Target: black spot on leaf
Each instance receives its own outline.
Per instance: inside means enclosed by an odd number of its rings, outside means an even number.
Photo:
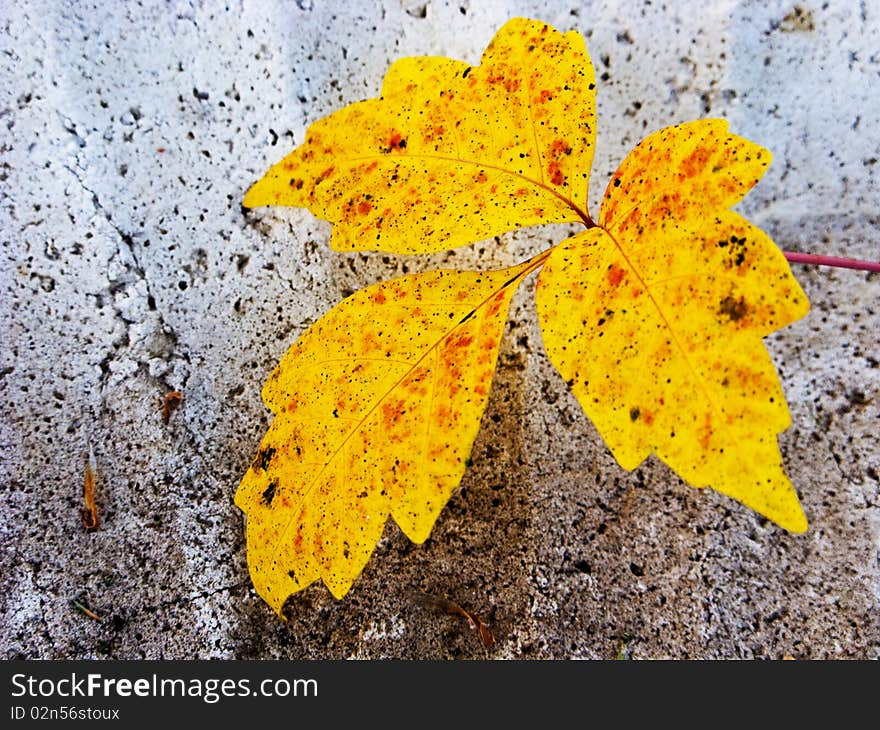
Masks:
[[[262,501],[266,506],[270,506],[275,495],[276,490],[278,486],[278,480],[273,480],[264,491],[262,495]]]
[[[275,447],[269,446],[259,452],[258,453],[255,460],[255,468],[263,471],[267,470],[276,452]]]
[[[743,297],[735,298],[730,295],[721,300],[718,313],[726,316],[732,321],[739,321],[748,313],[749,308]]]

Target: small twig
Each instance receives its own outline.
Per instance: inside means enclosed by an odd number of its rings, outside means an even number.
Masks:
[[[456,603],[444,597],[422,592],[413,594],[415,602],[424,607],[437,609],[450,615],[456,615],[465,618],[471,630],[478,634],[483,644],[488,649],[495,645],[495,638],[488,626],[473,613],[467,611]]]
[[[162,400],[162,413],[163,423],[167,425],[169,421],[171,414],[180,404],[183,398],[183,394],[180,391],[174,390],[165,394]]]
[[[95,497],[96,489],[96,479],[97,469],[94,454],[90,445],[89,450],[86,457],[83,496],[84,506],[80,513],[82,523],[87,532],[93,532],[98,530],[100,521]]]
[[[71,606],[72,606],[90,618],[97,621],[102,621],[101,617],[94,612],[85,605],[73,598],[70,602]]]
[[[783,251],[786,258],[790,263],[795,263],[813,265],[819,265],[874,272],[880,272],[880,262],[876,262],[839,257]]]

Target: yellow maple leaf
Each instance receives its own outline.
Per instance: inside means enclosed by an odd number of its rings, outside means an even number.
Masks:
[[[544,259],[540,258],[511,268],[491,272],[435,271],[407,276],[361,289],[322,317],[299,338],[272,373],[263,390],[263,399],[276,416],[235,496],[235,503],[247,514],[248,563],[256,590],[279,613],[287,596],[321,578],[337,598],[343,597],[364,567],[390,515],[410,539],[418,543],[425,541],[437,516],[460,481],[485,408],[510,299],[518,281]]]
[[[621,465],[632,470],[653,452],[693,486],[712,486],[793,531],[806,530],[806,519],[782,465],[776,436],[790,424],[788,410],[762,337],[802,316],[809,306],[783,255],[763,232],[730,210],[763,175],[770,152],[729,132],[724,120],[704,120],[661,130],[642,141],[619,167],[607,188],[597,226],[586,212],[588,174],[593,152],[595,119],[593,70],[580,35],[559,32],[538,21],[514,18],[499,31],[476,67],[442,58],[404,58],[389,69],[380,97],[347,107],[310,126],[305,143],[274,167],[248,191],[244,205],[298,205],[333,223],[333,247],[411,252],[439,251],[525,225],[582,220],[588,230],[517,266],[491,273],[435,271],[374,285],[351,296],[323,317],[296,342],[267,381],[262,396],[276,416],[234,498],[247,515],[248,562],[257,591],[279,613],[287,596],[321,578],[336,597],[344,596],[371,556],[389,515],[414,542],[423,542],[461,478],[485,405],[514,283],[542,266],[536,301],[546,351]]]
[[[760,338],[806,314],[809,304],[782,253],[763,232],[729,209],[757,182],[770,162],[770,152],[728,131],[724,120],[705,120],[663,129],[645,138],[624,161],[607,187],[598,225],[562,243],[549,256],[538,279],[537,306],[546,351],[620,464],[632,470],[653,452],[693,486],[709,486],[740,501],[789,530],[801,533],[808,526],[794,489],[783,469],[776,437],[791,421],[774,367]]]
[[[523,226],[583,220],[595,133],[595,78],[583,38],[576,32],[561,33],[539,21],[515,18],[500,28],[476,67],[452,59],[432,57],[403,58],[391,65],[379,97],[352,104],[309,126],[304,143],[268,171],[246,194],[244,206],[282,205],[306,207],[317,216],[334,223],[331,244],[337,250],[381,250],[400,253],[418,253],[450,249]]]

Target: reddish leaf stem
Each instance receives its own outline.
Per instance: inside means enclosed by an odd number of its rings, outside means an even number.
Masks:
[[[826,266],[872,272],[880,272],[880,262],[846,258],[842,257],[783,251],[785,258],[791,263]],[[587,230],[598,226],[586,211],[573,204],[569,199],[565,201],[572,207],[582,220]],[[530,268],[529,272],[535,269]]]
[[[783,251],[786,258],[790,263],[796,263],[812,265],[820,265],[874,272],[880,272],[880,262],[876,262],[844,258],[841,257]]]

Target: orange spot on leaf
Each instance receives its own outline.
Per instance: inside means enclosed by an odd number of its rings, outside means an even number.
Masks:
[[[381,407],[383,419],[386,425],[394,424],[406,413],[405,404],[402,400],[395,400],[393,401],[383,403]]]
[[[386,153],[393,151],[398,151],[407,147],[407,140],[398,132],[393,132],[388,139],[387,146],[382,151]]]
[[[447,344],[447,349],[456,350],[462,350],[467,348],[474,342],[474,337],[466,334],[461,334],[456,337],[449,340]]]
[[[700,174],[705,168],[708,162],[710,155],[710,151],[706,148],[702,147],[697,149],[682,161],[681,167],[682,173],[685,178],[691,178]]]
[[[615,287],[618,286],[627,274],[626,270],[614,264],[609,269],[606,276],[610,285]]]
[[[556,139],[551,145],[549,151],[550,155],[558,160],[561,155],[570,155],[572,152],[572,147],[568,143],[561,139]]]

